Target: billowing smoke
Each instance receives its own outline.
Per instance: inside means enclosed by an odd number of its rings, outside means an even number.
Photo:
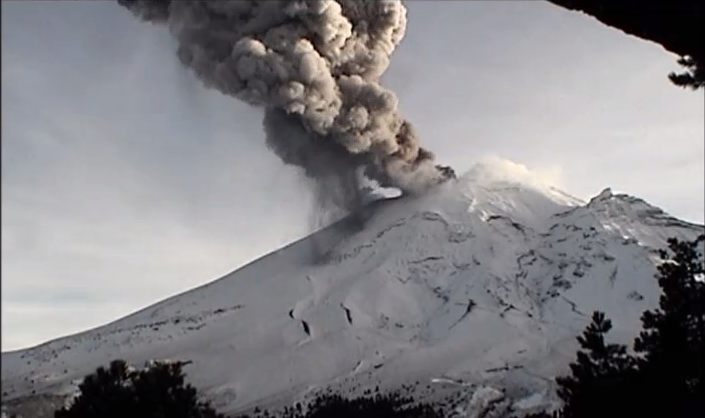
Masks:
[[[421,147],[415,128],[399,114],[397,95],[380,85],[380,78],[389,65],[390,56],[403,37],[406,25],[406,9],[400,1],[339,0],[335,1],[317,0],[201,1],[117,0],[141,20],[167,25],[178,42],[178,57],[206,86],[264,109],[264,126],[267,144],[285,163],[302,167],[307,176],[315,181],[321,198],[349,211],[360,204],[360,175],[376,180],[381,186],[398,188],[407,193],[418,192],[454,176],[452,169],[435,165],[433,153]]]

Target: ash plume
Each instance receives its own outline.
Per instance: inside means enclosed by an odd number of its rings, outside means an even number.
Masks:
[[[286,163],[301,167],[309,178],[313,179],[320,199],[347,210],[352,210],[360,203],[359,176],[363,175],[378,182],[382,187],[396,187],[407,193],[420,192],[455,175],[451,168],[435,165],[433,154],[422,147],[414,127],[399,114],[396,94],[380,85],[379,79],[388,67],[392,53],[404,36],[406,24],[406,9],[400,1],[322,0],[199,1],[117,0],[139,19],[167,26],[178,42],[177,56],[205,85],[264,110],[264,128],[268,147]]]

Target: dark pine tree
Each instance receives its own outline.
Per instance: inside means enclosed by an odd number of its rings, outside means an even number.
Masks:
[[[561,411],[549,412],[545,411],[543,412],[531,413],[520,418],[562,418],[562,413]]]
[[[594,312],[590,323],[582,335],[577,338],[581,348],[577,354],[577,360],[570,365],[571,375],[557,378],[559,397],[564,401],[564,406],[559,416],[566,418],[622,417],[630,415],[628,406],[630,395],[626,389],[634,378],[635,368],[635,360],[628,354],[626,345],[608,344],[605,340],[605,336],[612,327],[610,320],[605,318],[603,312]]]
[[[86,377],[79,387],[80,393],[70,407],[55,411],[55,418],[225,418],[218,414],[207,404],[198,400],[196,391],[191,385],[185,384],[181,363],[156,364],[143,371],[130,371],[123,360],[114,360],[107,369],[101,367],[93,374]]]
[[[696,61],[696,60],[689,56],[685,56],[678,59],[678,64],[685,68],[685,72],[678,74],[674,72],[670,73],[668,76],[672,83],[678,86],[695,90],[705,87],[705,71],[703,68],[703,60]]]
[[[644,388],[644,397],[654,401],[650,407],[651,412],[661,416],[685,417],[694,416],[705,417],[705,284],[702,279],[705,265],[702,252],[697,248],[705,241],[705,234],[691,242],[685,242],[674,239],[668,241],[670,251],[659,251],[663,262],[658,268],[657,280],[663,291],[659,301],[659,309],[645,312],[642,317],[643,330],[635,341],[634,347],[636,352],[643,354],[639,361],[640,381]]]
[[[442,418],[441,413],[428,404],[414,402],[411,398],[405,397],[396,392],[388,394],[378,394],[373,397],[346,398],[335,394],[327,394],[319,396],[310,403],[305,413],[299,408],[290,408],[284,411],[281,418],[405,418]]]

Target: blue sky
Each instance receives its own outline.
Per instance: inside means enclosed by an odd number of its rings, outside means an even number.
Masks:
[[[264,147],[260,112],[214,91],[208,91],[176,61],[175,45],[166,29],[140,23],[113,2],[22,2],[2,2],[2,350],[20,348],[100,325],[173,294],[210,281],[307,233],[310,196],[294,169],[284,166]],[[657,45],[624,34],[579,13],[568,12],[546,2],[426,2],[407,2],[409,21],[406,35],[383,81],[398,93],[403,113],[419,128],[424,144],[461,174],[485,156],[495,155],[530,167],[573,195],[586,199],[608,186],[640,197],[683,219],[703,223],[704,112],[703,95],[671,86],[665,75],[677,69],[676,58]]]

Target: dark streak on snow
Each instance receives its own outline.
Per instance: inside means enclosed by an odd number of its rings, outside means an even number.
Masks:
[[[576,303],[565,297],[566,296],[561,295],[561,298],[565,300],[569,305],[574,313],[576,313],[582,316],[586,316],[587,317],[588,315],[578,310],[577,307]]]
[[[618,271],[618,267],[616,266],[615,266],[609,277],[609,279],[611,287],[614,287]]]
[[[519,369],[523,369],[525,367],[522,365],[516,365],[510,366],[511,365],[506,365],[504,366],[487,369],[484,372],[491,373],[503,371],[507,371]]]
[[[345,312],[346,318],[349,324],[352,325],[353,323],[351,312],[348,308],[341,304],[341,306]]]
[[[487,218],[487,222],[489,222],[495,220],[503,220],[507,222],[513,227],[520,232],[525,235],[526,233],[526,227],[520,224],[505,216],[497,215],[492,215]]]
[[[476,304],[473,299],[469,299],[467,305],[466,304],[466,309],[462,316],[450,327],[450,329],[454,328],[454,327],[465,319],[472,311]]]
[[[409,264],[417,264],[422,263],[428,261],[432,261],[441,260],[445,258],[441,256],[430,256],[423,259],[419,260],[410,261]]]

